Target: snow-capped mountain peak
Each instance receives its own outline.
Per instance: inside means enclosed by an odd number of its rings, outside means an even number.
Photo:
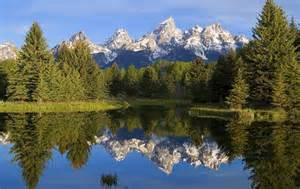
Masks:
[[[171,16],[169,17],[165,20],[160,23],[160,25],[174,25],[175,27],[175,21],[173,17]]]
[[[184,38],[186,39],[192,36],[198,36],[196,37],[200,38],[201,33],[203,30],[203,28],[198,25],[195,25],[195,26],[188,30],[185,30],[184,33]]]
[[[209,32],[220,33],[224,32],[224,30],[221,25],[220,23],[215,23],[213,24],[212,24],[206,27],[205,30],[205,31]]]
[[[84,31],[80,31],[72,35],[70,39],[69,40],[69,41],[74,43],[75,42],[80,40],[83,41],[90,41],[88,37],[87,36]]]
[[[17,49],[15,45],[9,42],[4,42],[6,43],[0,44],[0,61],[10,59],[16,59],[17,55]]]
[[[208,61],[212,61],[217,60],[219,56],[227,52],[231,49],[235,49],[240,48],[250,42],[244,35],[233,35],[222,27],[220,23],[216,23],[203,28],[197,25],[189,29],[184,32],[176,26],[175,20],[171,17],[160,23],[153,31],[136,40],[131,38],[127,31],[124,29],[118,29],[107,41],[104,45],[100,45],[93,43],[83,31],[73,34],[70,39],[62,42],[53,48],[54,55],[56,55],[61,45],[64,44],[73,49],[75,43],[79,40],[85,41],[89,46],[92,52],[90,52],[100,66],[109,66],[113,62],[125,67],[132,63],[139,67],[148,65],[159,59],[187,61],[191,61],[197,57],[200,57]],[[0,60],[3,60],[11,58],[16,58],[16,48],[10,44],[2,44],[0,47]]]
[[[222,27],[220,23],[216,23],[203,28],[197,25],[183,32],[181,29],[177,28],[174,18],[170,17],[160,23],[153,31],[148,33],[137,40],[131,38],[127,31],[124,29],[119,29],[102,45],[97,45],[91,42],[83,31],[74,34],[68,42],[72,47],[72,44],[79,39],[87,41],[97,62],[102,66],[109,65],[113,62],[126,66],[133,62],[138,67],[150,64],[158,59],[176,60],[187,61],[192,61],[195,57],[200,57],[208,61],[216,60],[220,55],[225,53],[230,49],[241,48],[250,41],[244,36],[237,36],[233,35]]]
[[[159,24],[159,26],[149,35],[154,35],[155,39],[156,37],[156,42],[159,44],[163,44],[171,42],[172,38],[176,42],[180,41],[182,38],[182,31],[176,27],[176,25],[175,20],[171,17],[169,17],[169,18]]]
[[[119,49],[124,48],[133,43],[135,41],[129,36],[128,31],[122,28],[117,30],[116,31],[110,39],[109,38],[105,45],[106,46],[110,49]]]
[[[201,35],[202,39],[202,43],[207,49],[208,50],[213,50],[222,53],[224,53],[230,49],[236,49],[237,47],[237,45],[233,35],[229,32],[223,29],[221,25],[218,23],[205,27]]]
[[[198,25],[197,25],[195,26],[191,29],[191,32],[194,34],[200,34],[203,30],[203,28]]]

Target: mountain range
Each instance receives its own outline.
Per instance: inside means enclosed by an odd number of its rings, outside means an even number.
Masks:
[[[137,67],[142,67],[150,64],[157,60],[161,59],[183,61],[190,61],[198,57],[200,57],[208,62],[216,60],[220,55],[226,53],[227,50],[241,48],[250,41],[243,35],[236,36],[227,31],[218,23],[210,25],[204,28],[197,25],[189,29],[184,31],[178,28],[173,18],[171,17],[159,24],[157,28],[138,39],[137,40],[132,38],[125,29],[119,29],[103,44],[97,44],[91,41],[83,31],[81,31],[75,34],[68,40],[63,41],[57,45],[52,49],[53,53],[57,54],[59,47],[64,44],[71,48],[77,40],[82,40],[86,41],[91,49],[92,54],[98,64],[102,67],[106,67],[116,62],[120,67],[128,67],[128,65],[133,64]],[[0,46],[0,60],[11,58],[15,58],[15,47],[11,44],[6,43]]]

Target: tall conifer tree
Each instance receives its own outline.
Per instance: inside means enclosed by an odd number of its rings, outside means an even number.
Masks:
[[[158,78],[158,74],[154,68],[152,67],[147,67],[143,74],[140,84],[140,88],[142,95],[142,96],[147,97],[154,97],[156,96],[159,88]]]
[[[226,99],[226,103],[228,104],[230,108],[235,109],[240,109],[246,104],[248,95],[248,86],[244,78],[242,68],[241,68],[239,69],[238,69],[236,77],[235,77],[233,85],[229,95]]]
[[[235,76],[236,76],[236,68],[242,66],[238,64],[243,64],[240,59],[239,59],[237,54],[234,50],[230,50],[226,55],[223,55],[218,59],[215,70],[210,81],[210,89],[212,93],[212,100],[215,101],[219,102],[223,102],[225,99],[229,94],[233,84]]]
[[[126,92],[128,96],[136,96],[138,92],[138,85],[139,83],[138,72],[134,65],[130,65],[126,72],[124,79],[124,83]]]
[[[118,65],[114,63],[109,69],[107,69],[106,73],[106,77],[107,79],[110,92],[111,95],[116,96],[122,93],[123,91],[123,86],[122,75],[121,71],[118,66]]]
[[[187,72],[184,77],[184,81],[185,85],[191,93],[193,100],[201,102],[205,102],[209,101],[209,96],[208,79],[209,79],[208,75],[209,75],[207,67],[204,62],[201,58],[197,58],[194,62],[191,67]]]
[[[273,0],[267,0],[262,12],[259,16],[257,24],[253,30],[253,36],[254,40],[251,41],[246,50],[246,58],[248,65],[248,80],[250,85],[251,99],[255,102],[270,105],[272,101],[272,97],[275,85],[276,76],[276,72],[280,65],[285,65],[281,67],[285,70],[287,64],[295,65],[297,55],[295,51],[294,40],[295,42],[295,36],[289,27],[289,24],[283,10],[278,6],[277,6]],[[286,69],[284,75],[288,74]]]
[[[37,89],[39,81],[40,73],[40,69],[43,64],[48,64],[53,61],[53,57],[51,53],[48,49],[47,43],[43,35],[43,33],[38,23],[33,23],[29,31],[26,36],[25,43],[18,54],[17,60],[17,64],[14,70],[14,73],[9,83],[10,85],[8,93],[9,99],[19,101],[38,101],[38,93]]]
[[[274,85],[275,83],[273,90],[272,99],[272,103],[274,106],[282,108],[286,106],[287,104],[286,87],[286,85],[284,77],[284,73],[282,69],[280,68],[279,68],[276,73],[275,78]]]

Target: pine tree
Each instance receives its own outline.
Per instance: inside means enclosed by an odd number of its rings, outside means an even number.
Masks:
[[[253,30],[253,36],[254,40],[251,41],[246,50],[246,60],[248,64],[248,78],[250,90],[250,96],[253,102],[269,105],[271,104],[276,74],[276,72],[280,65],[293,64],[295,63],[297,57],[294,45],[295,37],[289,28],[289,24],[283,10],[278,6],[277,6],[273,0],[267,0],[262,12],[259,17],[257,25]]]
[[[94,64],[94,71],[92,71],[90,77],[89,76],[91,82],[90,83],[89,95],[90,99],[94,99],[98,100],[106,98],[108,95],[108,91],[105,79],[105,76],[103,70],[101,70],[97,64]]]
[[[289,62],[286,63],[284,68],[285,70],[284,76],[286,88],[286,93],[287,101],[285,107],[289,110],[300,107],[300,56],[300,31],[294,19],[291,20],[290,27],[291,32],[294,36],[294,46],[296,50],[297,61],[293,61]]]
[[[147,67],[144,72],[140,83],[140,91],[143,97],[155,97],[157,94],[159,88],[158,78],[158,74],[154,68],[152,67]]]
[[[230,50],[226,55],[222,55],[218,60],[211,80],[209,86],[210,84],[210,88],[212,95],[212,100],[218,102],[223,102],[225,98],[229,95],[231,89],[236,75],[236,69],[242,65],[244,64],[240,61],[242,61],[234,50]]]
[[[5,98],[7,85],[7,81],[6,77],[7,78],[4,70],[3,69],[2,65],[1,67],[2,62],[0,62],[0,100],[3,100]]]
[[[109,90],[111,95],[116,96],[123,93],[123,87],[122,74],[117,64],[114,63],[109,69],[107,69],[106,73],[106,77],[108,81]]]
[[[63,74],[61,70],[59,68],[57,64],[53,63],[48,63],[50,64],[45,64],[40,67],[40,77],[39,75],[40,80],[39,81],[37,90],[39,95],[38,98],[39,101],[58,101],[62,100],[67,101],[67,99],[62,99],[61,88],[64,87],[62,82],[64,78],[63,79]]]
[[[287,101],[286,90],[286,85],[284,76],[282,68],[279,68],[276,74],[274,84],[275,87],[273,89],[272,100],[272,104],[277,107],[284,108],[282,107],[286,106]]]
[[[85,90],[86,98],[89,99],[100,99],[100,98],[105,96],[106,91],[104,89],[105,85],[104,84],[104,78],[101,74],[99,69],[100,69],[91,55],[91,51],[88,45],[85,41],[77,41],[73,49],[75,58],[72,65],[80,74],[83,81]]]
[[[294,36],[295,34],[295,39],[294,46],[295,46],[297,50],[296,50],[299,54],[300,52],[300,30],[294,18],[294,16],[291,20],[290,25],[291,32],[292,32]],[[299,58],[298,56],[298,62],[299,60],[300,56]]]
[[[56,60],[60,66],[62,68],[64,64],[68,64],[70,67],[73,63],[75,58],[75,55],[72,49],[68,47],[65,43],[62,43],[62,44],[59,48],[56,55]]]
[[[300,108],[300,64],[295,61],[296,62],[289,62],[285,65],[285,69],[284,73],[285,79],[286,91],[287,101],[286,108],[289,110],[296,108]]]
[[[14,67],[15,63],[15,61],[13,60],[5,60],[0,62],[0,100],[6,100],[7,98],[7,94],[8,82],[12,72],[12,68]]]
[[[177,96],[176,95],[176,88],[177,90],[176,81],[174,75],[170,74],[171,73],[167,73],[160,78],[160,82],[162,87],[160,88],[162,88],[160,93],[162,94],[160,95],[163,95],[168,98],[173,97]]]
[[[10,71],[10,76],[8,80],[7,94],[6,95],[8,100],[11,101],[28,101],[28,95],[27,97],[28,92],[27,91],[25,77],[20,74],[23,72],[22,67],[22,65],[17,62],[13,65],[13,66]]]
[[[63,73],[63,77],[61,83],[59,91],[60,97],[62,101],[76,101],[85,100],[86,98],[85,93],[84,84],[82,80],[79,72],[72,67],[67,64],[64,64],[62,69]]]
[[[125,90],[128,96],[136,96],[138,92],[138,87],[139,81],[138,72],[134,65],[130,65],[126,72],[125,76],[124,77],[124,84]]]
[[[98,66],[91,55],[90,49],[88,45],[85,41],[77,41],[73,48],[68,48],[64,43],[60,48],[57,56],[57,60],[61,68],[64,67],[65,64],[69,66],[67,69],[68,71],[73,70],[66,74],[78,72],[82,81],[84,89],[85,95],[85,99],[90,100],[95,100],[104,98],[107,96],[107,92],[105,80],[103,73]],[[76,80],[76,76],[72,79]]]
[[[231,109],[241,109],[246,103],[246,102],[248,95],[248,86],[244,78],[243,77],[243,73],[242,69],[238,69],[236,77],[235,77],[233,85],[229,95],[226,99],[226,104],[228,104]]]
[[[25,43],[18,54],[17,63],[16,67],[14,70],[14,75],[10,83],[9,92],[8,90],[9,95],[9,99],[13,100],[22,101],[38,101],[38,93],[37,88],[39,80],[40,73],[40,68],[42,64],[47,64],[53,61],[53,57],[51,53],[48,49],[47,43],[44,37],[43,38],[43,33],[40,27],[37,23],[34,22],[26,36]]]
[[[194,101],[202,102],[206,102],[209,101],[209,97],[208,78],[209,80],[208,74],[209,76],[207,67],[202,59],[198,58],[194,61],[194,62],[189,71],[185,74],[184,79],[184,85],[187,87],[191,94]]]

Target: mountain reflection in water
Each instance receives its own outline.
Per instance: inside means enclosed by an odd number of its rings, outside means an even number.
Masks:
[[[53,150],[65,155],[74,169],[80,169],[86,165],[94,148],[103,147],[116,161],[123,161],[131,152],[136,151],[154,163],[159,169],[168,174],[172,174],[174,165],[185,162],[195,167],[201,166],[216,170],[223,164],[227,164],[237,159],[242,159],[245,163],[245,168],[249,173],[249,187],[261,189],[278,188],[296,188],[300,186],[299,170],[300,166],[300,126],[296,123],[280,123],[258,122],[249,123],[242,120],[236,120],[226,121],[206,118],[198,119],[189,117],[183,108],[168,108],[149,107],[102,113],[40,114],[0,114],[0,145],[9,145],[11,158],[21,169],[26,186],[31,189],[37,188],[40,178],[45,170],[48,161],[52,158]]]

